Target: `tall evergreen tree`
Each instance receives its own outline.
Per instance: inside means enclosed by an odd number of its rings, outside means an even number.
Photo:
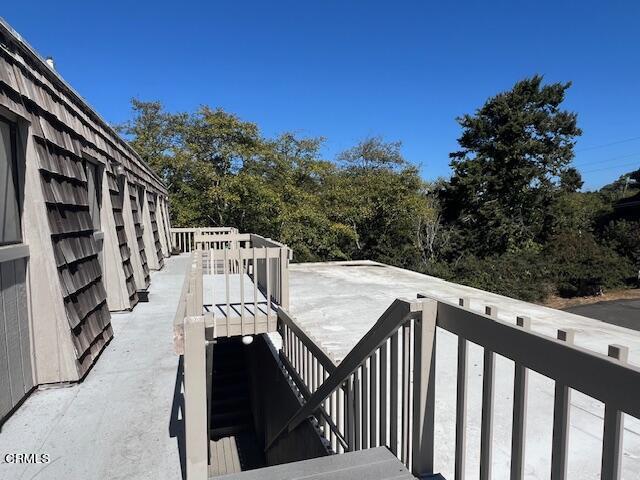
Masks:
[[[463,130],[458,142],[461,149],[450,154],[453,175],[443,194],[445,220],[456,224],[464,248],[481,256],[515,250],[544,242],[548,235],[552,219],[552,205],[563,176],[568,180],[575,138],[582,134],[577,125],[577,114],[560,109],[570,83],[557,83],[544,85],[542,76],[537,75],[516,83],[512,89],[492,97],[472,115],[465,115],[457,119]]]

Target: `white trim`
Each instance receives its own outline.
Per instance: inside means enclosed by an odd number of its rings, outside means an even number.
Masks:
[[[0,246],[0,263],[2,263],[22,258],[26,258],[29,257],[29,246],[26,244],[16,244],[10,245]]]

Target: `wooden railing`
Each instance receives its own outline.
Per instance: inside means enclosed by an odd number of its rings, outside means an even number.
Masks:
[[[206,479],[208,467],[210,394],[211,390],[213,340],[220,336],[249,335],[276,331],[276,313],[279,306],[288,307],[288,268],[291,252],[287,246],[256,235],[241,235],[236,232],[209,233],[195,232],[191,242],[190,263],[185,277],[174,321],[174,342],[176,353],[184,356],[184,411],[187,479]],[[222,275],[225,287],[224,302],[219,305],[205,305],[205,275]],[[251,301],[245,299],[245,280],[251,280],[253,293]],[[230,294],[232,290],[240,295],[236,303]],[[205,236],[209,235],[216,240],[198,238],[201,234]],[[238,309],[241,313],[234,317],[232,312]]]
[[[601,475],[603,479],[619,479],[623,430],[622,412],[640,419],[640,369],[626,363],[627,348],[611,344],[608,357],[572,345],[573,332],[560,330],[556,339],[530,331],[527,317],[518,317],[514,325],[498,319],[495,307],[487,306],[484,314],[469,310],[467,299],[461,299],[458,305],[422,297],[416,301],[397,299],[338,366],[284,311],[279,311],[279,330],[283,338],[282,361],[306,402],[270,442],[268,447],[311,415],[315,417],[327,440],[337,453],[386,445],[418,476],[433,473],[434,464],[435,424],[434,420],[436,329],[439,328],[458,336],[457,369],[456,419],[455,460],[455,479],[462,479],[465,475],[466,433],[467,349],[470,342],[484,348],[484,355],[480,441],[480,479],[492,478],[495,360],[497,354],[515,362],[511,458],[511,479],[522,479],[524,475],[525,426],[527,419],[527,377],[529,369],[555,380],[551,473],[553,480],[566,478],[569,413],[569,391],[573,388],[605,404]]]
[[[204,227],[202,228],[171,228],[172,247],[177,249],[181,253],[188,253],[196,249],[196,237],[202,241],[204,236],[217,236],[238,233],[237,229],[233,227]]]
[[[210,318],[203,316],[203,277],[202,259],[198,252],[193,252],[183,285],[174,321],[174,345],[177,354],[184,356],[184,372],[183,376],[184,394],[184,405],[182,414],[184,421],[186,459],[186,479],[191,480],[205,480],[208,476],[208,450],[209,446],[208,417],[209,397],[207,393],[211,391],[211,378],[210,371],[207,367],[210,363],[211,355],[206,336],[206,328],[212,323]]]

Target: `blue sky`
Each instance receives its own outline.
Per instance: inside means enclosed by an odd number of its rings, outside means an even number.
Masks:
[[[130,116],[129,98],[160,99],[169,110],[191,110],[202,104],[219,106],[259,125],[267,136],[286,131],[328,138],[324,154],[330,159],[366,135],[379,134],[390,140],[402,140],[405,158],[419,165],[425,179],[450,175],[448,153],[454,150],[460,130],[454,117],[474,110],[492,95],[535,73],[543,74],[548,82],[573,81],[565,106],[578,113],[583,135],[577,144],[576,165],[583,172],[587,188],[598,187],[640,166],[640,2],[482,1],[274,1],[76,1],[34,1],[4,3],[0,14],[44,56],[53,55],[59,72],[108,122],[119,123]]]

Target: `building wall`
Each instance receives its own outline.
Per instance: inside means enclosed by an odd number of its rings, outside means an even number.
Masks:
[[[23,247],[28,255],[10,262],[0,262],[0,298],[5,308],[0,310],[0,345],[8,345],[0,355],[0,419],[36,384],[78,381],[87,373],[113,335],[109,310],[132,309],[138,301],[136,290],[148,287],[150,282],[147,255],[153,255],[155,266],[162,267],[164,255],[162,245],[170,242],[165,230],[170,220],[164,216],[159,223],[157,203],[166,202],[167,192],[162,182],[125,142],[0,18],[0,116],[18,127],[17,157],[19,161],[22,244],[1,246],[0,257]],[[140,268],[138,283],[132,265],[133,257]],[[145,249],[144,228],[152,244]],[[148,209],[146,226],[141,214]]]
[[[27,287],[27,261],[24,257],[14,260],[0,263],[0,347],[0,413],[0,419],[13,409],[34,386],[31,358],[31,351],[29,331],[29,322],[26,291]]]
[[[267,342],[264,335],[257,335],[248,349],[249,366],[254,424],[257,437],[262,447],[268,444],[301,405],[301,401],[296,394],[283,372],[277,354]],[[281,436],[265,453],[266,461],[268,466],[304,460],[328,455],[329,453],[319,434],[308,419],[293,431]]]

